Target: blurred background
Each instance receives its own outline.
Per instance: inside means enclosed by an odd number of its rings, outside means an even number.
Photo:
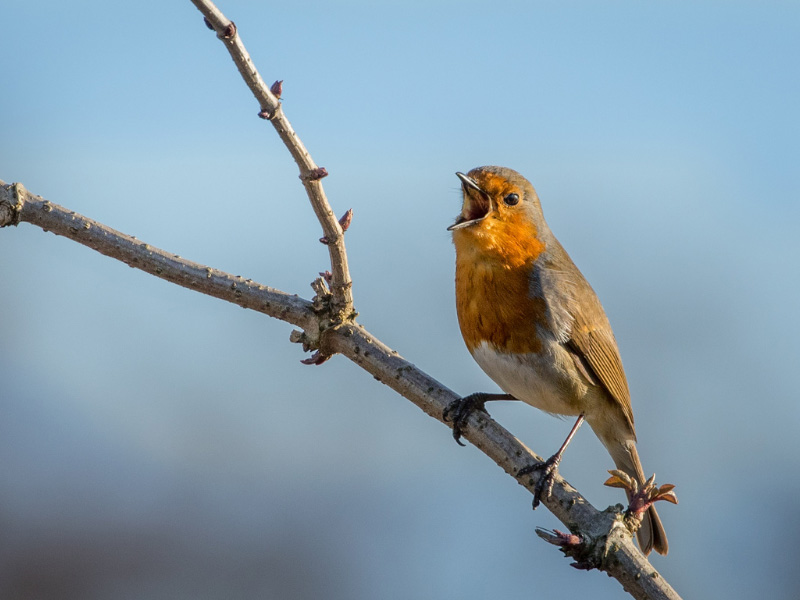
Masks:
[[[800,6],[795,2],[386,2],[222,2],[267,83],[284,79],[284,110],[317,162],[331,172],[324,183],[336,214],[355,209],[347,240],[359,320],[377,337],[458,393],[498,390],[469,357],[458,332],[453,299],[454,252],[446,229],[460,209],[457,171],[492,163],[519,169],[536,185],[551,227],[598,292],[615,329],[630,383],[644,469],[677,486],[680,505],[661,508],[672,551],[651,561],[685,598],[798,597],[800,406],[796,397],[800,163]],[[473,447],[458,448],[447,429],[340,356],[319,367],[303,366],[301,347],[287,342],[291,326],[159,280],[24,223],[0,232],[0,592],[3,599],[438,598],[625,597],[620,585],[602,574],[575,572],[560,553],[537,538],[533,528],[560,526],[546,510],[530,511],[530,495]],[[227,53],[190,2],[72,3],[10,0],[3,4],[0,178],[173,253],[306,297],[328,258],[292,161],[238,75]],[[566,455],[560,472],[599,508],[622,501],[622,493],[602,486],[612,461],[589,429],[584,429]],[[541,455],[553,453],[571,426],[527,406],[495,405],[492,415]]]

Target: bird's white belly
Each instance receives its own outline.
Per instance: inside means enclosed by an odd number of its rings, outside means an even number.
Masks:
[[[587,391],[585,386],[578,383],[576,369],[568,353],[553,340],[553,345],[542,352],[517,355],[499,352],[485,342],[474,349],[472,355],[481,368],[496,382],[503,391],[545,412],[563,415],[579,415],[582,411],[582,399]]]

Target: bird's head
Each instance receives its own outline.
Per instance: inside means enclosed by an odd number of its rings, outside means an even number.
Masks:
[[[457,172],[462,185],[463,199],[462,209],[454,224],[450,226],[457,249],[461,246],[468,246],[475,250],[498,255],[514,262],[534,260],[544,249],[546,244],[542,238],[547,230],[542,214],[538,197],[531,183],[516,171],[504,167],[484,166],[473,169],[466,174]]]

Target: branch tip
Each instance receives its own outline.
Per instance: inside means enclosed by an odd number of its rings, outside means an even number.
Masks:
[[[345,232],[348,230],[352,222],[353,213],[353,209],[351,208],[346,211],[346,213],[339,219],[339,223],[342,228],[342,231]]]
[[[319,351],[315,351],[310,358],[304,359],[300,361],[302,364],[309,365],[313,365],[317,366],[322,364],[331,358],[331,355],[324,354]]]
[[[558,546],[565,555],[575,558],[577,560],[569,565],[578,570],[590,570],[600,567],[596,559],[592,557],[590,546],[586,544],[581,536],[576,534],[562,532],[556,529],[552,530],[537,527],[535,531],[540,538],[553,545]]]
[[[319,277],[312,281],[310,285],[311,287],[318,296],[330,296],[330,290],[327,284],[325,274],[320,272],[321,277]],[[328,274],[328,271],[324,272]]]
[[[570,533],[565,533],[556,529],[552,530],[537,527],[535,531],[540,538],[551,544],[564,548],[568,547],[573,548],[581,545],[583,542],[582,538],[578,535]]]

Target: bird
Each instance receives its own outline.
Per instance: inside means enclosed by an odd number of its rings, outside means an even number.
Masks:
[[[550,459],[522,470],[518,475],[540,469],[544,471],[536,486],[534,509],[542,493],[549,497],[552,481],[565,448],[585,420],[608,451],[616,467],[644,486],[645,479],[637,448],[630,394],[618,347],[608,319],[595,292],[548,227],[536,191],[526,178],[510,168],[484,165],[458,175],[464,202],[455,222],[449,226],[456,253],[455,283],[457,316],[464,342],[475,361],[505,393],[501,394],[478,392],[464,397],[447,407],[444,419],[453,421],[453,433],[458,441],[469,414],[491,400],[519,400],[551,414],[578,417],[562,447]],[[648,507],[636,537],[645,556],[652,550],[667,555],[669,542],[654,506]]]

